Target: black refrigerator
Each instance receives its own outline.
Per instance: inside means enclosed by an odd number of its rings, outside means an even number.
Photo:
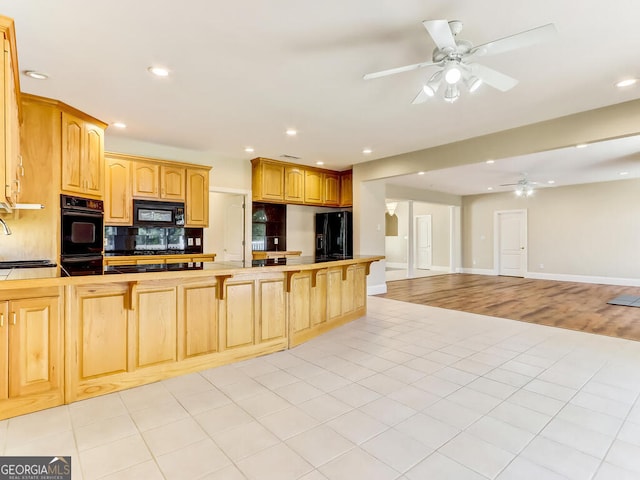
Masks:
[[[323,261],[352,258],[353,252],[352,225],[352,213],[347,211],[338,211],[340,212],[317,213],[315,222],[316,226],[316,261]]]

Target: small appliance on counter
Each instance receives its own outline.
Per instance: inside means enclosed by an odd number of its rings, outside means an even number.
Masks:
[[[102,274],[104,226],[103,201],[65,195],[61,195],[61,253],[60,262],[62,274],[68,276]]]
[[[317,213],[315,221],[316,225],[316,247],[315,257],[318,262],[352,258],[353,254],[352,223],[352,213],[348,211],[338,211],[340,212]]]

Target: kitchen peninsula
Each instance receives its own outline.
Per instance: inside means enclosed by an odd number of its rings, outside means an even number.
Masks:
[[[349,259],[318,263],[307,257],[291,257],[269,266],[245,267],[233,264],[203,262],[197,269],[69,277],[61,277],[57,268],[13,270],[0,283],[0,343],[3,347],[0,363],[0,418],[6,418],[120,390],[293,347],[322,333],[366,314],[366,279],[371,263],[384,257],[363,256]]]

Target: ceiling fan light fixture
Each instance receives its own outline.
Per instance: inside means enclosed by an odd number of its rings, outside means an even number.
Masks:
[[[469,92],[472,93],[476,91],[482,84],[482,79],[476,76],[471,76],[467,81],[466,79],[466,84]]]
[[[444,96],[444,100],[449,103],[453,103],[454,102],[458,99],[460,95],[460,91],[456,85],[448,85],[445,92]]]
[[[523,196],[524,192],[524,189],[521,187],[517,187],[515,191],[516,196],[520,197]]]
[[[462,71],[459,65],[453,64],[445,68],[444,78],[446,83],[450,85],[454,85],[458,83],[462,77]]]

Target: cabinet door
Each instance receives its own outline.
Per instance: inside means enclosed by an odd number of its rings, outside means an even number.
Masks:
[[[293,202],[300,203],[304,202],[304,187],[305,185],[304,170],[298,167],[285,167],[285,200],[288,202]]]
[[[177,360],[177,298],[176,287],[171,285],[166,286],[158,285],[140,285],[133,294],[135,298],[134,322],[135,332],[133,342],[135,346],[135,368],[141,368],[148,367]]]
[[[72,298],[72,308],[74,312],[71,330],[74,334],[67,340],[67,352],[77,352],[69,360],[70,370],[69,374],[72,384],[69,389],[76,394],[76,384],[100,377],[126,372],[128,368],[128,317],[126,306],[129,302],[129,291],[126,284],[106,284],[74,287]]]
[[[218,350],[218,301],[216,297],[216,281],[214,279],[207,281],[178,287],[178,296],[180,319],[180,352],[179,357],[182,359],[215,352]]]
[[[167,200],[185,202],[185,168],[181,167],[175,167],[162,165],[160,168],[160,198]]]
[[[262,193],[262,199],[267,200],[277,200],[282,201],[284,198],[284,166],[278,164],[267,162],[263,162],[261,167],[262,179],[261,185]]]
[[[323,174],[320,172],[312,170],[306,170],[305,173],[304,202],[310,204],[322,204],[323,200]]]
[[[62,112],[62,171],[61,190],[72,193],[84,193],[83,189],[82,166],[82,151],[83,121],[80,119],[66,112]]]
[[[62,367],[61,356],[62,334],[60,326],[59,297],[47,297],[10,301],[9,308],[10,333],[9,338],[9,370],[11,374],[9,380],[9,397],[17,397],[45,392],[61,388],[61,379]]]
[[[0,302],[0,400],[8,399],[8,384],[9,362],[8,353],[8,333],[9,329],[8,316],[8,302]]]
[[[186,199],[185,203],[186,215],[186,227],[208,227],[209,213],[209,171],[206,169],[193,169],[189,168],[186,173],[187,177]]]
[[[337,206],[340,202],[340,180],[339,175],[333,174],[325,173],[323,177],[324,177],[324,182],[323,203],[326,205],[333,205]]]
[[[158,199],[160,197],[159,186],[159,165],[149,162],[137,162],[133,162],[133,169],[132,173],[133,177],[133,197],[140,198]]]
[[[105,181],[106,185],[105,198],[105,215],[104,219],[105,225],[132,225],[132,203],[131,180],[131,165],[129,160],[106,158],[106,170]]]
[[[352,206],[353,201],[352,198],[353,185],[352,184],[352,172],[350,171],[348,172],[343,172],[340,177],[341,182],[340,189],[340,206]]]
[[[82,152],[81,175],[85,193],[97,197],[102,197],[104,192],[103,183],[104,161],[104,130],[98,126],[85,122],[83,128],[83,148]]]

